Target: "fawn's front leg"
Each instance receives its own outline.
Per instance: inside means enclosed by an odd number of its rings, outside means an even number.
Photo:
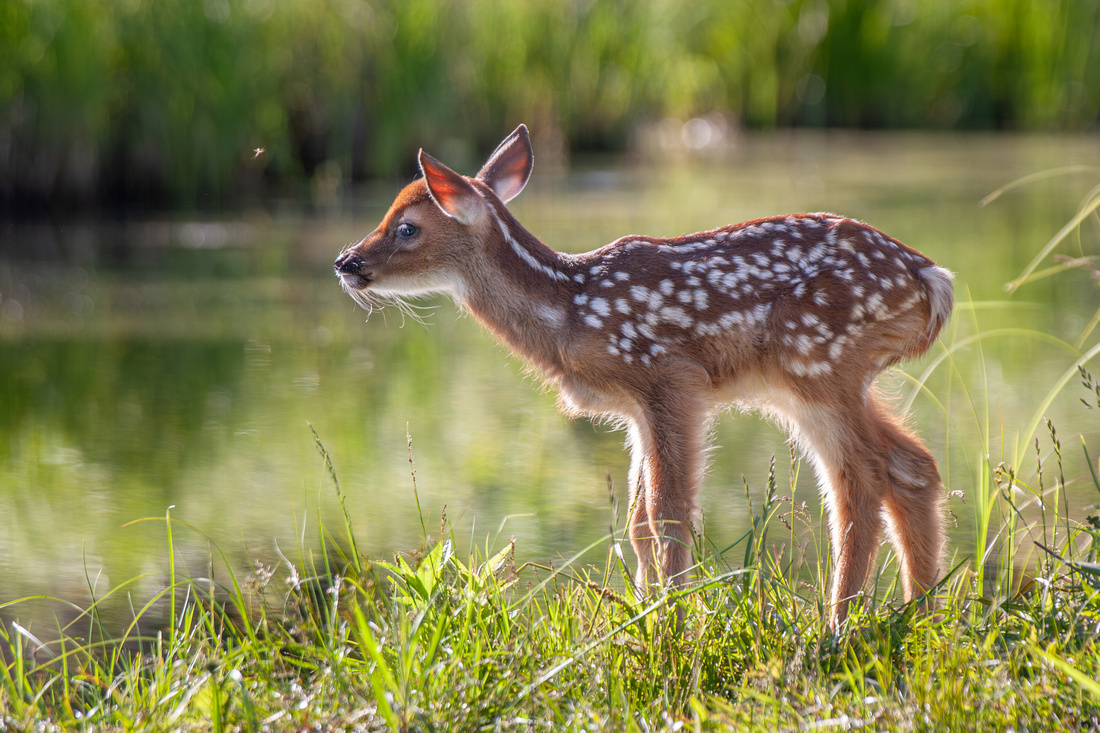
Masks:
[[[628,479],[629,493],[629,535],[638,563],[634,584],[635,591],[643,594],[650,585],[659,583],[659,574],[655,571],[660,565],[660,546],[650,525],[648,509],[648,495],[645,441],[636,421],[629,426],[628,443],[631,459],[631,466]]]
[[[630,423],[630,442],[632,465],[630,479],[630,535],[639,564],[636,582],[639,590],[669,581],[678,586],[686,584],[693,546],[692,517],[698,492],[701,486],[705,458],[708,411],[701,395],[701,384],[707,375],[697,365],[679,369],[676,376],[652,387],[645,404]]]

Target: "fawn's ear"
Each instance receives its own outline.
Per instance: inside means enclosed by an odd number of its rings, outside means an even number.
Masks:
[[[430,195],[435,204],[448,216],[466,225],[472,224],[485,212],[486,204],[472,184],[462,176],[420,149],[419,156],[419,163]]]
[[[533,155],[528,130],[522,123],[501,143],[475,177],[490,186],[503,202],[507,203],[521,192],[529,179],[533,165]]]

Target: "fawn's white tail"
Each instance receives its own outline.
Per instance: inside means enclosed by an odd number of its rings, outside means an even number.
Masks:
[[[341,253],[334,266],[344,288],[363,304],[431,292],[446,292],[557,387],[569,414],[611,417],[627,425],[632,459],[630,475],[631,539],[639,560],[638,583],[685,582],[692,545],[691,522],[703,474],[709,423],[729,403],[763,411],[785,425],[813,462],[828,506],[835,568],[831,594],[834,625],[846,617],[848,601],[863,588],[883,524],[900,558],[906,599],[935,583],[943,541],[942,487],[934,457],[870,389],[875,376],[886,367],[927,350],[951,316],[953,276],[916,251],[861,222],[829,214],[802,214],[768,218],[670,239],[629,236],[587,254],[567,255],[548,248],[513,218],[504,204],[523,190],[534,162],[525,126],[521,126],[504,141],[475,178],[463,177],[421,151],[422,178],[403,189],[376,230]]]

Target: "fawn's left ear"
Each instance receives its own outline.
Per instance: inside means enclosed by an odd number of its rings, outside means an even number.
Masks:
[[[521,192],[529,179],[533,165],[533,154],[526,125],[520,124],[498,147],[475,177],[488,185],[502,201],[507,203]]]
[[[485,213],[487,205],[471,183],[463,176],[421,150],[419,154],[419,161],[428,191],[433,201],[446,215],[466,225],[472,224]]]

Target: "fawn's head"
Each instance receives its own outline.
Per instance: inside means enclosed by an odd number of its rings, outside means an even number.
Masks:
[[[438,292],[462,293],[464,270],[471,266],[479,247],[498,230],[491,198],[505,204],[522,191],[531,173],[533,158],[527,127],[521,125],[504,140],[475,177],[470,178],[455,172],[422,150],[419,154],[419,165],[424,176],[402,189],[377,228],[360,242],[345,248],[333,265],[344,289],[363,306],[369,308],[378,300]]]

